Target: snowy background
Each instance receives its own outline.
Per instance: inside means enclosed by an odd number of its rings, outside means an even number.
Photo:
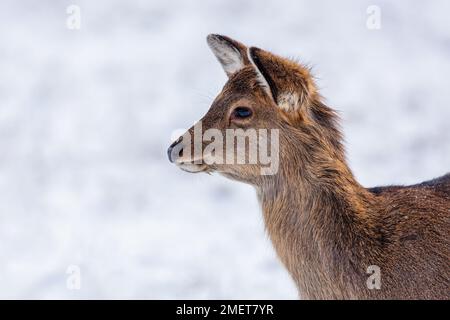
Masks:
[[[217,176],[191,175],[176,168],[167,161],[166,150],[174,131],[189,127],[206,112],[212,100],[226,81],[225,75],[206,45],[205,38],[208,33],[221,33],[285,56],[296,57],[312,66],[327,103],[341,112],[350,165],[364,186],[398,183],[408,184],[439,176],[450,170],[450,1],[278,1],[130,1],[40,1],[0,0],[0,298],[276,298],[296,299],[296,290],[275,255],[266,235],[253,188]],[[71,3],[81,7],[81,30],[71,30],[66,27],[66,9]],[[368,5],[378,5],[381,9],[381,30],[369,30],[366,25]],[[81,269],[81,290],[68,290],[66,269],[73,264]]]

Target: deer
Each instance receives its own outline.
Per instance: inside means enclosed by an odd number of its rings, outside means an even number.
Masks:
[[[246,139],[245,130],[253,128],[269,128],[278,132],[278,168],[274,174],[261,174],[261,163],[211,162],[212,152],[206,152],[207,140],[200,142],[200,152],[191,152],[195,147],[191,136],[195,133],[194,125],[167,149],[169,160],[182,170],[194,173],[218,173],[228,178],[252,185],[255,189],[261,208],[266,231],[277,255],[295,283],[300,299],[450,299],[449,235],[450,231],[450,173],[435,179],[408,186],[399,185],[365,188],[355,178],[347,163],[338,113],[324,103],[309,67],[256,47],[248,47],[240,42],[223,35],[211,34],[206,37],[208,45],[226,73],[228,80],[202,119],[201,136],[210,128],[221,134],[230,129],[240,130],[239,137]],[[277,140],[265,137],[266,142]]]

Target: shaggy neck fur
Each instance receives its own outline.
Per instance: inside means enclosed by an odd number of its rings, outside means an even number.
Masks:
[[[375,201],[369,192],[357,183],[345,162],[343,152],[340,148],[340,141],[327,141],[327,135],[322,132],[304,128],[280,141],[280,145],[288,146],[289,154],[281,152],[280,169],[277,175],[266,179],[257,186],[258,195],[262,206],[266,228],[278,254],[297,284],[302,298],[352,298],[364,296],[362,292],[367,278],[366,269],[370,264],[376,264],[375,224],[372,220],[371,207]],[[373,252],[373,256],[366,256],[368,252]],[[371,246],[375,250],[366,250]]]

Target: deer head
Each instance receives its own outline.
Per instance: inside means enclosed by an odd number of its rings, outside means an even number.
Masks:
[[[333,111],[320,102],[320,98],[313,80],[308,69],[300,64],[255,47],[247,47],[243,44],[225,36],[211,34],[207,38],[207,43],[229,78],[221,93],[217,96],[209,110],[203,118],[170,146],[168,150],[169,160],[185,171],[194,172],[218,172],[230,178],[257,185],[273,176],[289,173],[290,166],[294,171],[315,161],[324,165],[332,159],[344,159],[340,141],[340,135],[335,123],[335,115]]]

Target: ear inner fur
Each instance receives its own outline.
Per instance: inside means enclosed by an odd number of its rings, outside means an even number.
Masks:
[[[207,41],[208,45],[222,66],[228,77],[243,68],[244,66],[249,64],[246,52],[247,50],[246,46],[232,39],[221,35],[211,34],[207,36]]]

